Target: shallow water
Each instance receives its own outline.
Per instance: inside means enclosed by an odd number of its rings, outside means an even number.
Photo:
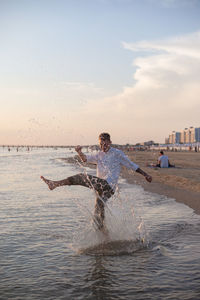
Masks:
[[[28,152],[24,149],[17,152],[15,148],[8,152],[6,148],[0,148],[0,168],[1,172],[0,189],[0,232],[1,236],[0,245],[0,299],[130,299],[200,299],[200,217],[186,206],[166,197],[146,192],[139,186],[127,184],[125,180],[120,179],[119,192],[107,202],[106,214],[107,226],[110,233],[110,241],[106,240],[104,236],[96,231],[92,222],[92,214],[94,206],[94,195],[92,191],[82,187],[61,187],[53,191],[49,191],[45,184],[39,179],[40,175],[55,179],[61,179],[81,171],[80,166],[66,164],[61,158],[75,154],[70,151],[62,149],[34,149]],[[86,170],[92,174],[95,170]]]

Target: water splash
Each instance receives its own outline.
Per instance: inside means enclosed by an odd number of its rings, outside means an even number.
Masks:
[[[80,224],[76,234],[74,234],[72,246],[75,251],[80,254],[99,255],[115,255],[130,254],[147,247],[149,243],[147,234],[144,223],[141,217],[136,213],[131,201],[127,198],[123,197],[123,202],[120,197],[121,193],[116,193],[116,195],[111,198],[105,206],[105,223],[108,231],[108,235],[96,229],[93,218],[93,212],[81,203],[78,204],[81,211],[84,215],[85,220],[84,224]]]
[[[79,228],[73,237],[72,247],[76,252],[85,254],[112,255],[129,254],[148,246],[149,242],[147,233],[144,222],[141,216],[137,214],[133,205],[134,202],[130,194],[121,193],[118,188],[113,196],[105,203],[105,224],[109,234],[105,234],[98,230],[95,225],[93,211],[81,202],[77,202],[77,203],[85,221],[79,224]],[[87,167],[78,160],[77,156],[75,159],[75,165],[79,168],[81,168],[83,173],[87,176]],[[95,199],[96,194],[95,190],[93,190],[94,197]],[[88,207],[94,206],[92,205]]]

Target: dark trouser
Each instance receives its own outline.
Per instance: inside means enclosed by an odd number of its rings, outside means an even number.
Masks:
[[[94,214],[95,216],[95,222],[99,229],[102,229],[104,225],[104,220],[105,216],[104,207],[105,202],[114,194],[113,190],[106,180],[90,175],[81,173],[76,175],[69,177],[68,178],[70,185],[79,185],[94,189],[97,195]]]

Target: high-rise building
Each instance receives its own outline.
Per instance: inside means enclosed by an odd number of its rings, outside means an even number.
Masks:
[[[169,144],[181,143],[180,142],[180,138],[181,134],[180,132],[173,131],[169,136]]]
[[[195,142],[200,142],[200,128],[195,128]]]
[[[191,127],[186,130],[185,137],[185,143],[194,143],[195,141],[195,128],[191,126]]]
[[[165,144],[169,144],[169,137],[167,138],[165,138]]]
[[[181,131],[180,136],[180,143],[184,144],[185,142],[185,131],[183,131],[185,130]]]
[[[170,144],[181,143],[185,143],[189,144],[191,143],[200,142],[200,128],[195,128],[192,126],[188,128],[186,128],[180,132],[173,131],[169,136],[169,142]]]
[[[189,130],[190,129],[186,128],[184,130],[184,143],[189,143]]]
[[[169,144],[172,144],[173,142],[172,134],[170,134],[169,137]]]
[[[181,133],[179,132],[175,132],[175,143],[178,143],[179,145],[180,141],[180,137]]]
[[[194,143],[195,141],[195,128],[194,127],[190,127],[189,130],[189,138],[190,142],[188,143]]]

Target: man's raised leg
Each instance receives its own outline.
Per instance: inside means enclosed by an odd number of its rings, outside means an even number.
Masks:
[[[42,176],[40,178],[47,184],[50,190],[52,190],[56,188],[57,187],[66,185],[70,185],[70,180],[69,182],[68,178],[64,179],[65,180],[55,181],[47,179]]]

